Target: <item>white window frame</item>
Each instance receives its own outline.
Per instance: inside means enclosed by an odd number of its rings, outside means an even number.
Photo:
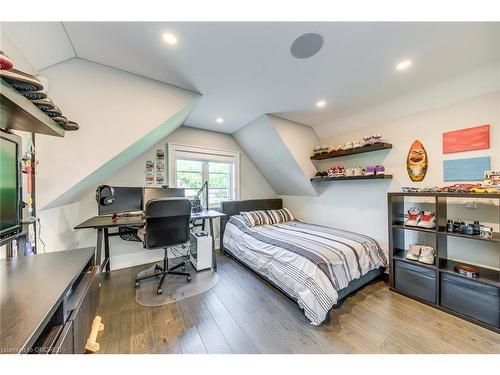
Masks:
[[[185,144],[169,143],[166,146],[167,150],[168,178],[168,185],[171,187],[177,187],[177,166],[176,159],[193,160],[204,160],[226,162],[230,162],[234,163],[234,176],[233,180],[234,186],[234,199],[239,201],[240,195],[240,151],[227,150],[215,148],[187,145]]]

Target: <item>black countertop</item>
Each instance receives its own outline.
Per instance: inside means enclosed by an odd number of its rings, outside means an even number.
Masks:
[[[0,353],[17,353],[32,346],[68,291],[94,255],[94,248],[91,247],[8,259],[0,261]]]

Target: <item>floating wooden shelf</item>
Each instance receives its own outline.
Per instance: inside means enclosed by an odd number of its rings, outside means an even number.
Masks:
[[[64,137],[65,130],[27,99],[20,94],[7,83],[0,78],[0,128],[18,130],[60,137]]]
[[[311,182],[334,181],[359,180],[384,180],[391,179],[394,177],[391,175],[384,174],[384,175],[363,176],[341,177],[313,178],[312,177]]]
[[[311,160],[322,160],[340,157],[375,151],[386,149],[391,149],[393,144],[383,142],[381,143],[377,143],[372,145],[364,146],[347,150],[343,150],[327,153],[316,155],[310,157]]]
[[[395,251],[392,258],[403,262],[420,266],[435,270],[437,268],[436,265],[432,264],[428,264],[422,263],[418,261],[414,261],[406,259],[406,251],[402,249],[395,249]]]
[[[490,242],[500,242],[500,233],[496,232],[492,232],[492,237],[491,239],[487,239],[482,237],[478,235],[471,235],[463,234],[455,232],[449,232],[445,230],[440,228],[440,229],[437,233],[440,235],[456,237],[464,238],[474,240],[478,240]]]
[[[434,228],[428,229],[430,228],[426,228],[414,226],[410,226],[402,224],[393,224],[392,227],[395,228],[408,230],[415,231],[431,233],[436,233],[436,229]]]

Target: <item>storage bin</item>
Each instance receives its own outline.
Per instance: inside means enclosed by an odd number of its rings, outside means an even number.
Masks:
[[[497,287],[445,273],[441,273],[441,306],[496,327],[500,327],[500,289]]]
[[[432,303],[436,303],[436,271],[423,266],[415,265],[396,260],[394,273],[395,281],[395,288],[401,291]]]

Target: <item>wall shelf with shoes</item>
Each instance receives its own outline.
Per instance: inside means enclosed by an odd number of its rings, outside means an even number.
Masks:
[[[345,150],[341,149],[337,150],[327,149],[317,152],[309,158],[312,160],[322,160],[340,157],[352,155],[369,152],[387,149],[391,149],[393,144],[382,142],[376,143],[357,147],[352,147]]]
[[[500,248],[497,244],[500,240],[500,194],[483,196],[473,193],[464,193],[457,196],[457,192],[415,193],[388,193],[388,204],[390,277],[390,289],[401,294],[500,333]],[[469,220],[454,219],[459,214]],[[475,205],[470,208],[471,198]],[[490,260],[486,265],[485,259]]]
[[[0,78],[0,127],[4,129],[12,129],[59,137],[64,137],[66,131],[29,100],[24,97],[18,92],[12,88],[9,84]]]
[[[325,177],[316,177],[311,179],[311,182],[332,181],[358,180],[376,180],[391,179],[394,177],[391,175],[384,174],[382,175],[373,175],[369,176],[365,175],[361,176],[355,176]]]

